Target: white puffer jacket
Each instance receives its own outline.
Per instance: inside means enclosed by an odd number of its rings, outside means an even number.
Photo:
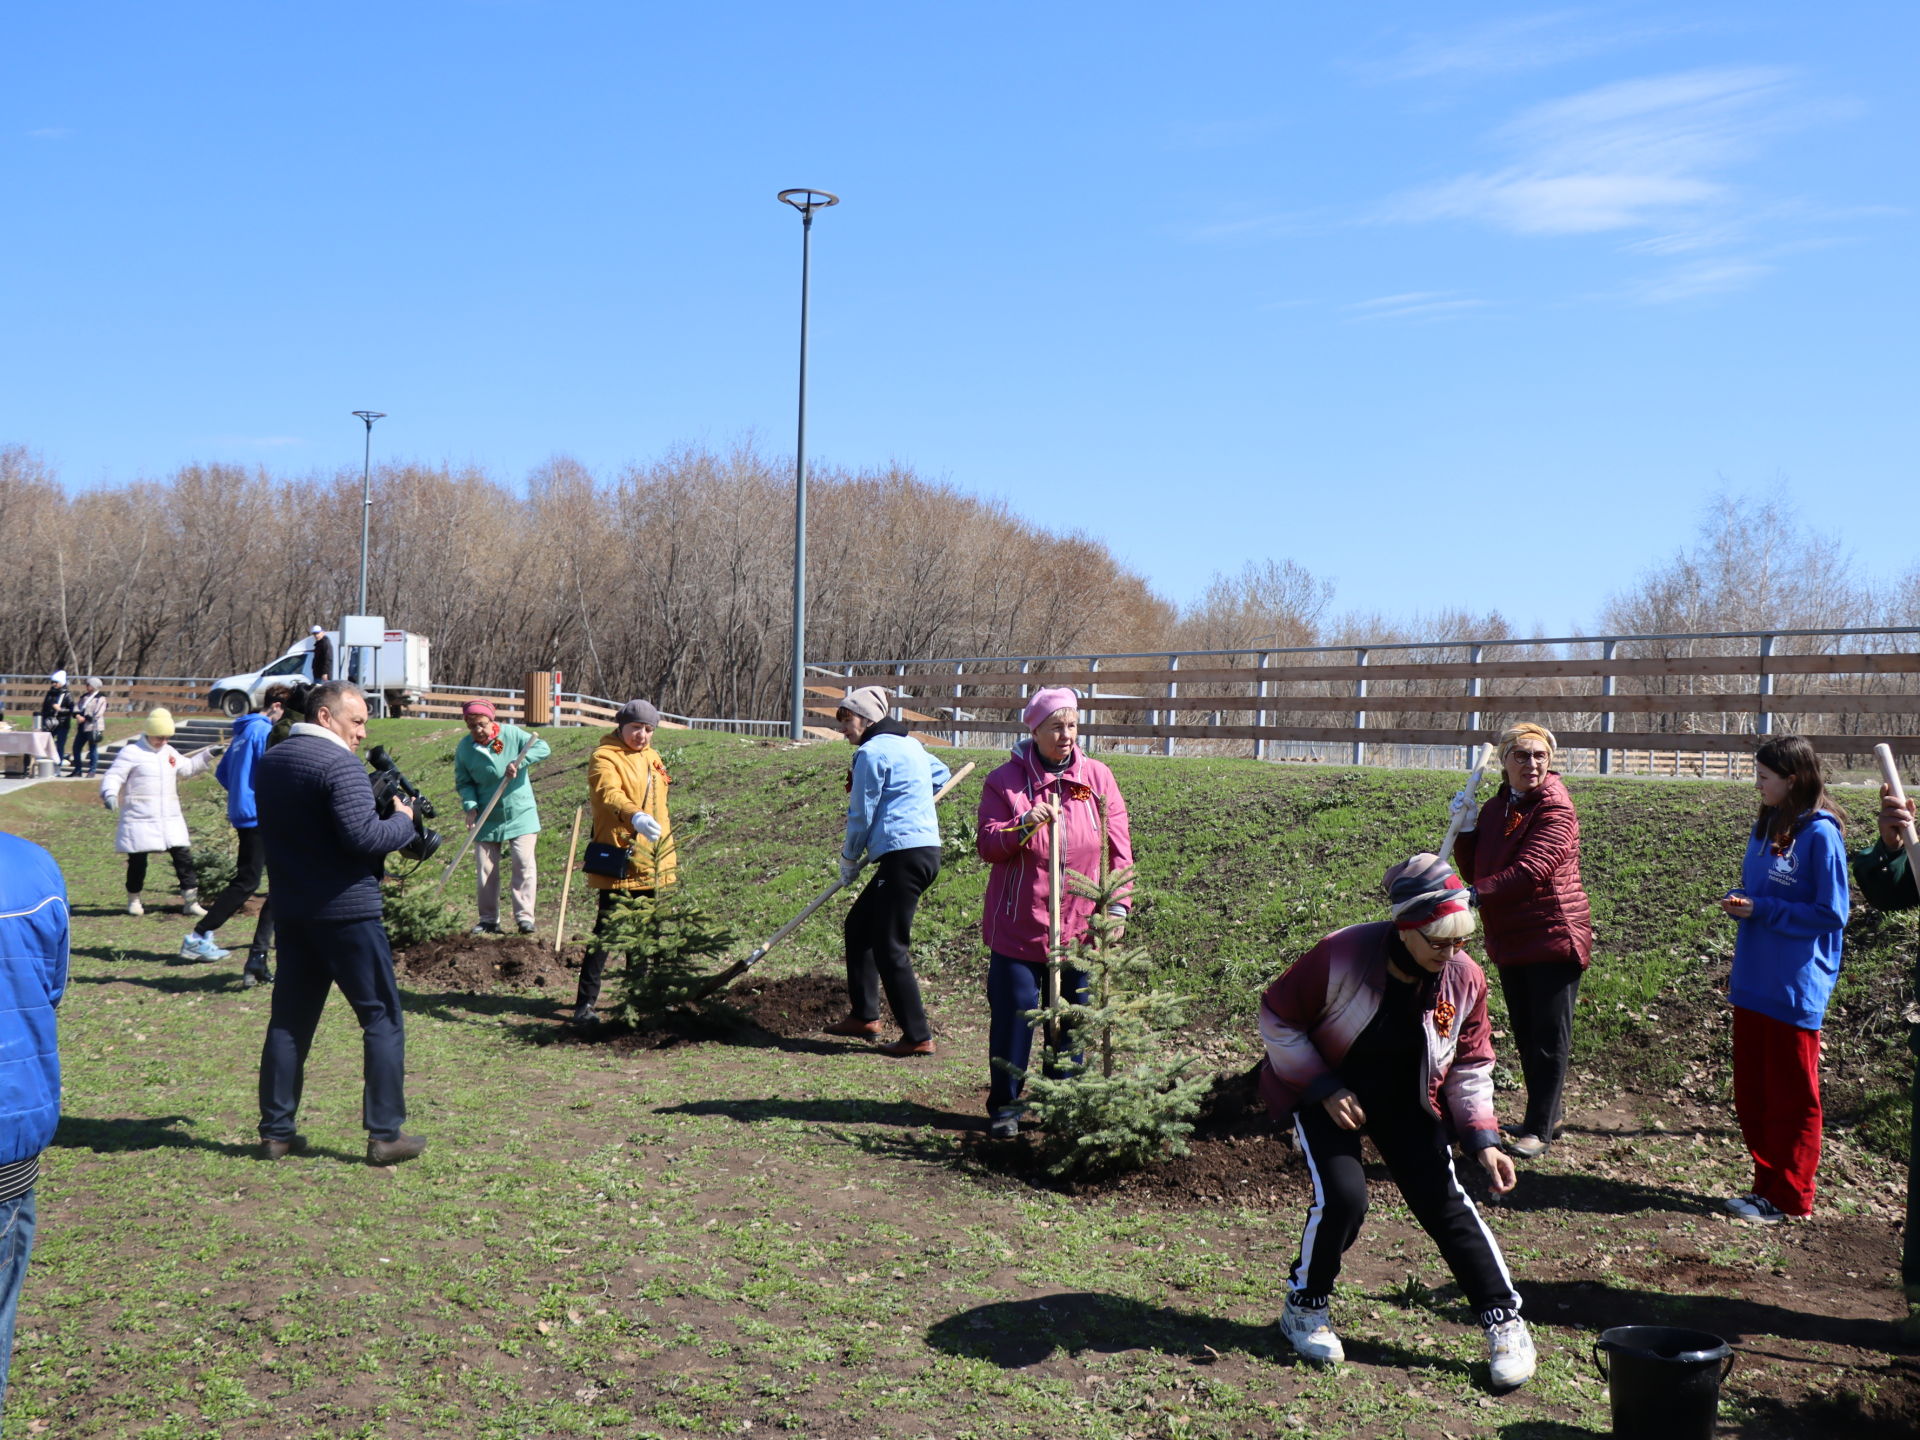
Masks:
[[[155,742],[143,735],[124,746],[102,780],[99,792],[105,804],[119,808],[116,850],[123,854],[158,852],[191,843],[177,792],[177,781],[203,773],[213,761],[209,749],[184,757],[165,741]]]

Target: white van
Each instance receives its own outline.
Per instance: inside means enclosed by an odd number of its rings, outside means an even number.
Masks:
[[[358,670],[368,652],[358,651],[343,657],[338,630],[327,632],[334,649],[336,674],[345,666],[345,678],[374,685],[385,696],[388,714],[400,714],[421,701],[430,688],[430,642],[423,635],[387,629],[376,659],[366,661],[369,672],[364,682]],[[298,683],[313,680],[311,638],[301,641],[260,670],[223,677],[210,685],[209,706],[236,717],[257,707],[266,690],[276,683]]]

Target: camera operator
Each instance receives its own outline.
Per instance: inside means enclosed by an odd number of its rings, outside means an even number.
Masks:
[[[414,810],[398,795],[388,818],[378,816],[369,775],[354,757],[366,735],[367,699],[358,685],[336,680],[314,688],[304,701],[308,722],[294,724],[286,740],[263,754],[255,769],[254,786],[274,908],[280,957],[260,1072],[261,1133],[265,1158],[276,1160],[306,1148],[294,1127],[306,1057],[330,989],[337,983],[364,1029],[363,1113],[369,1164],[388,1165],[420,1155],[427,1141],[400,1131],[405,1116],[403,1016],[382,909],[379,877],[384,855],[415,840]]]

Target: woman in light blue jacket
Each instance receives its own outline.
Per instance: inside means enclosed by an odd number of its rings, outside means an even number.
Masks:
[[[938,873],[942,846],[933,796],[949,780],[949,769],[911,738],[904,723],[889,718],[889,696],[877,686],[850,690],[836,713],[836,724],[857,750],[849,776],[849,805],[840,865],[842,882],[850,884],[864,863],[871,862],[876,873],[848,912],[845,930],[849,1014],[826,1028],[829,1034],[872,1039],[880,1034],[879,1001],[881,987],[902,1033],[902,1039],[877,1049],[898,1058],[933,1053],[934,1046],[910,955],[912,924],[919,898]]]

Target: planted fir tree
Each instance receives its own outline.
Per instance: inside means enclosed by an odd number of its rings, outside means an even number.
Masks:
[[[1106,864],[1105,811],[1102,805],[1101,874],[1091,878],[1071,870],[1064,872],[1070,892],[1094,901],[1087,947],[1073,954],[1072,964],[1089,974],[1085,1003],[1064,994],[1059,975],[1067,960],[1057,943],[1049,962],[1048,1005],[1028,1015],[1047,1029],[1041,1068],[1026,1080],[1030,1109],[1043,1127],[1042,1151],[1051,1173],[1064,1177],[1084,1177],[1139,1167],[1167,1156],[1186,1153],[1185,1138],[1211,1080],[1208,1075],[1186,1078],[1196,1058],[1170,1055],[1167,1040],[1186,1023],[1181,998],[1152,984],[1152,960],[1144,949],[1123,943],[1123,918],[1111,912],[1135,881],[1133,868],[1110,873]]]
[[[736,938],[703,908],[684,897],[675,886],[656,896],[621,894],[613,902],[606,923],[595,942],[605,947],[611,956],[626,957],[614,989],[617,997],[608,1014],[629,1025],[641,1026],[656,1020],[671,1008],[695,1000]]]
[[[445,937],[455,931],[459,924],[440,887],[418,873],[419,866],[405,879],[388,879],[382,886],[382,919],[392,949],[398,951]]]

